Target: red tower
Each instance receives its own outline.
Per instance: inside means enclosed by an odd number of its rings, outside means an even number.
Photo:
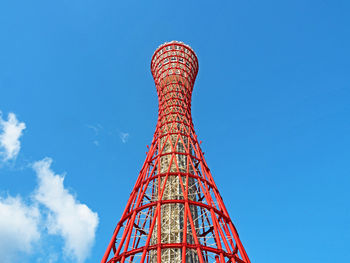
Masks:
[[[194,130],[191,115],[191,98],[193,87],[198,70],[198,61],[194,52],[189,46],[177,41],[173,41],[162,45],[154,52],[151,63],[151,70],[154,78],[159,100],[159,115],[153,140],[136,183],[128,201],[124,212],[113,234],[112,238],[101,262],[106,263],[118,262],[177,263],[184,262],[195,263],[214,262],[249,263],[250,261],[246,253],[227,211],[204,158]]]

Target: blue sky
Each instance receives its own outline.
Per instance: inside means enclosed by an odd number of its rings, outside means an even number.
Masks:
[[[97,1],[93,0],[27,1],[8,0],[0,2],[0,107],[1,115],[0,214],[0,244],[5,244],[9,262],[45,262],[95,262],[99,262],[117,224],[145,158],[146,145],[151,143],[157,119],[157,96],[150,70],[150,60],[155,49],[165,41],[178,40],[191,45],[199,58],[199,72],[193,93],[192,112],[195,128],[211,171],[251,261],[263,263],[322,262],[350,262],[350,211],[349,204],[350,164],[350,90],[350,34],[349,1],[312,0],[274,1]],[[12,132],[17,132],[19,145],[11,138],[4,143],[5,127],[12,127]],[[72,224],[66,224],[67,209],[73,212]],[[62,200],[68,200],[68,207],[62,207]],[[16,217],[23,223],[17,224]]]

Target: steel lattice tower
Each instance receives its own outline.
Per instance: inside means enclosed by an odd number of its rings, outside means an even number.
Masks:
[[[105,263],[124,262],[158,263],[165,262],[170,263],[186,262],[193,263],[216,262],[249,263],[250,261],[246,253],[222,200],[203,155],[194,130],[191,115],[191,98],[193,87],[198,70],[198,61],[194,52],[189,46],[177,41],[173,41],[162,45],[154,53],[151,63],[151,70],[154,78],[159,100],[159,107],[158,120],[153,140],[136,183],[128,201],[124,212],[113,234],[112,238],[101,262]]]

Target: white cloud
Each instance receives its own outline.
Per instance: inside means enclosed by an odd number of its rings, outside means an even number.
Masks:
[[[35,190],[30,205],[23,202],[20,196],[16,197],[8,197],[4,198],[0,197],[0,262],[7,263],[17,261],[22,257],[22,253],[30,254],[39,248],[46,228],[49,235],[50,234],[62,236],[64,243],[64,255],[72,258],[73,262],[84,262],[88,255],[95,239],[95,234],[98,223],[98,215],[94,212],[86,205],[79,202],[64,186],[64,177],[56,174],[51,170],[50,166],[52,162],[51,158],[46,158],[33,164],[33,168],[36,172],[38,180],[38,185]],[[9,113],[6,121],[3,117],[0,110],[0,162],[16,159],[21,148],[20,138],[26,126],[24,122],[19,122],[14,113]],[[59,257],[57,253],[51,251],[45,258],[45,262],[53,262],[57,261]],[[99,126],[94,129],[96,135],[101,127]],[[97,140],[93,143],[98,144]]]
[[[20,150],[20,143],[19,139],[22,135],[22,132],[26,127],[25,123],[18,121],[14,113],[9,113],[7,122],[2,118],[1,111],[0,113],[0,154],[5,162],[6,161],[16,158]]]
[[[120,132],[120,138],[123,143],[126,143],[127,142],[129,137],[129,133]]]
[[[61,235],[65,244],[64,249],[65,255],[72,256],[79,262],[83,262],[88,255],[95,238],[95,233],[98,223],[98,214],[89,209],[85,204],[81,204],[67,189],[65,189],[63,184],[64,178],[63,176],[54,174],[50,167],[52,162],[51,158],[47,158],[34,163],[33,167],[37,174],[39,180],[39,184],[35,194],[35,199],[41,204],[47,208],[48,213],[47,226],[49,234],[54,234]]]
[[[30,253],[34,244],[40,239],[40,233],[38,227],[40,216],[38,209],[33,206],[28,206],[22,202],[21,197],[9,197],[5,198],[0,198],[0,248],[1,262],[13,262],[15,258],[19,257],[18,253],[21,252]]]

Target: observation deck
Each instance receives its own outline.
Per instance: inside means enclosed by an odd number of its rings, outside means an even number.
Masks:
[[[164,81],[175,78],[182,79],[185,85],[193,88],[194,83],[196,76],[198,72],[198,61],[197,57],[195,53],[191,47],[181,42],[176,41],[172,41],[163,44],[158,47],[154,53],[152,57],[151,64],[151,71],[155,81],[157,88],[162,87],[164,82]]]

